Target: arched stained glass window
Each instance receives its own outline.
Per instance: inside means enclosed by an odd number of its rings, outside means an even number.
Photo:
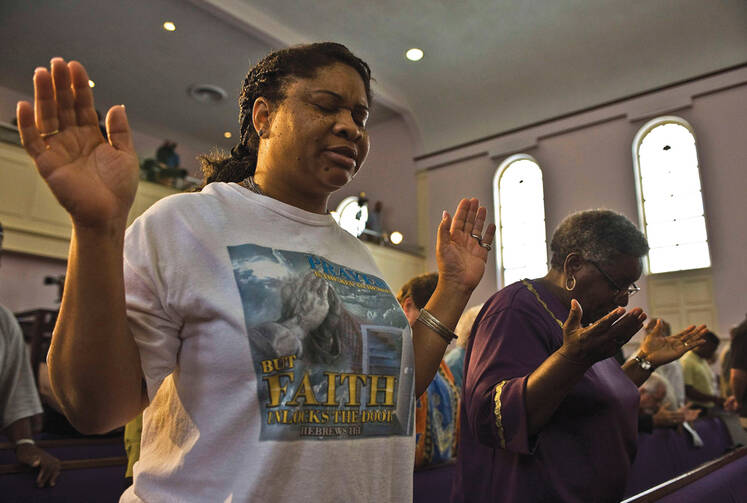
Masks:
[[[701,188],[698,158],[692,127],[683,119],[671,116],[657,118],[644,125],[637,134],[633,143],[633,152],[640,220],[651,249],[648,255],[648,273],[658,273],[711,267]]]
[[[498,282],[502,287],[524,278],[531,278],[543,276],[548,272],[543,183],[541,169],[533,157],[523,154],[516,154],[504,160],[496,171],[493,184],[495,207],[495,221],[498,225],[496,258],[497,264]]]

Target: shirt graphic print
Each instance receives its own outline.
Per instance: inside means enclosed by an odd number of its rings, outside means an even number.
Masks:
[[[358,437],[409,436],[413,432],[414,375],[411,333],[405,316],[386,283],[381,279],[326,260],[316,255],[245,244],[227,247],[241,299],[257,382],[257,392],[262,420],[260,440],[300,440],[348,439]]]

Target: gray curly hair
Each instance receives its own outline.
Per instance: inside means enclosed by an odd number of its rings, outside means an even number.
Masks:
[[[602,264],[611,264],[621,255],[626,255],[641,258],[650,250],[646,238],[636,226],[622,214],[606,209],[594,209],[574,213],[566,217],[559,225],[553,234],[550,247],[552,253],[551,266],[557,270],[562,270],[565,260],[570,253],[575,252],[580,253],[583,258]]]

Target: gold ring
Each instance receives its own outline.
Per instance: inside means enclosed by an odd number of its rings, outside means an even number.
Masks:
[[[60,133],[59,129],[55,129],[54,131],[47,133],[40,133],[40,136],[44,139],[55,135]]]

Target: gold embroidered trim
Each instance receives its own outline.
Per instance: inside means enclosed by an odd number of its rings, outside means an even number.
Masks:
[[[521,281],[527,289],[531,292],[542,306],[547,312],[558,324],[562,329],[563,325],[563,322],[557,318],[544,301],[534,287],[528,280],[525,279]]]
[[[503,387],[507,381],[503,380],[495,387],[495,391],[494,400],[495,404],[494,413],[496,421],[496,425],[498,430],[499,443],[501,448],[505,448],[506,444],[502,422],[501,401],[501,395]]]

